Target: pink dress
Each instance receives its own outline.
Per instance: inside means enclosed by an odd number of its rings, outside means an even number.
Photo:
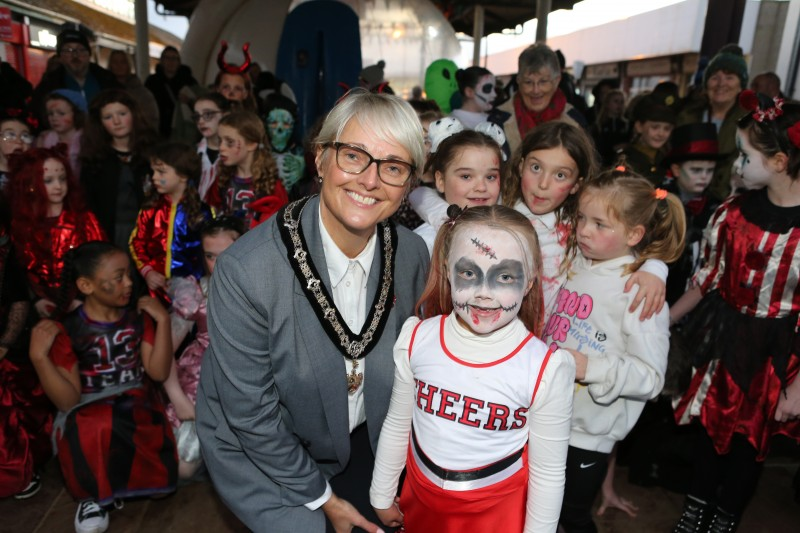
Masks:
[[[196,337],[187,347],[177,360],[178,381],[183,391],[194,405],[196,402],[197,392],[200,376],[202,357],[209,344],[209,337],[207,323],[207,295],[209,279],[206,275],[198,282],[191,278],[180,278],[186,282],[175,291],[173,302],[173,313],[176,313],[186,320],[195,321],[197,328]],[[176,413],[174,406],[171,402],[167,407],[167,415],[173,428],[177,431],[181,423]]]

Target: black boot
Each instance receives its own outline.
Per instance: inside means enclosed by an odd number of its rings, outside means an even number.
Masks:
[[[672,529],[673,533],[705,533],[710,517],[709,504],[691,495],[687,495],[684,505],[683,513],[675,527]]]
[[[733,533],[736,531],[738,524],[735,516],[717,507],[714,512],[708,531],[710,533]]]

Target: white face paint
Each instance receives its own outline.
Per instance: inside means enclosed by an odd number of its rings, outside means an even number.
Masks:
[[[474,88],[475,96],[475,100],[483,112],[491,110],[494,101],[496,97],[496,81],[494,75],[484,75],[478,82]]]
[[[739,156],[734,163],[733,169],[735,173],[741,175],[742,184],[746,189],[751,190],[760,189],[768,185],[771,181],[774,175],[772,171],[767,167],[767,162],[765,156],[754,147],[750,143],[747,133],[737,128],[736,135],[736,142],[739,152]]]
[[[472,223],[456,231],[447,261],[454,309],[461,323],[478,335],[488,334],[508,324],[518,315],[522,301],[529,289],[530,280],[525,267],[533,262],[525,241],[506,230],[482,227]]]

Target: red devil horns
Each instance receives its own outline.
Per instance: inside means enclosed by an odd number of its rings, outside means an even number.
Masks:
[[[248,69],[251,63],[251,57],[249,52],[250,42],[246,43],[241,47],[244,55],[244,63],[239,66],[232,64],[228,64],[225,60],[225,54],[228,48],[228,44],[224,39],[221,43],[221,47],[217,57],[217,63],[221,71],[231,74],[244,74]]]

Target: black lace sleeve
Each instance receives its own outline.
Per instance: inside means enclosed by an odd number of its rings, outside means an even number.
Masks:
[[[0,248],[0,309],[0,346],[9,347],[13,345],[25,327],[30,305],[27,296],[25,273],[17,261],[14,253],[10,246]],[[2,315],[6,315],[4,320]]]

